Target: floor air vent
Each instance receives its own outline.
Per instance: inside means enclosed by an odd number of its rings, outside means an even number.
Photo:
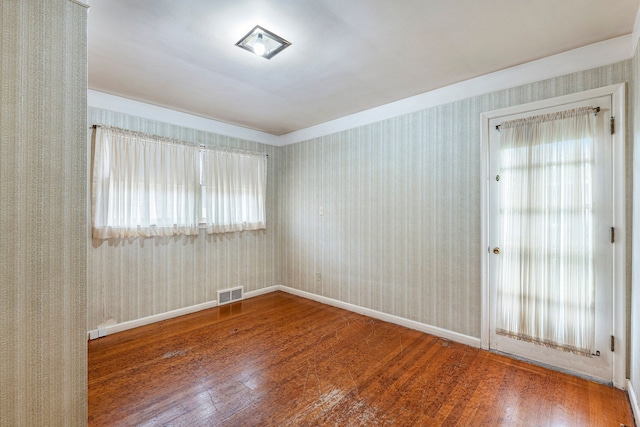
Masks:
[[[231,289],[221,290],[217,291],[218,297],[218,305],[222,305],[241,300],[243,299],[243,288],[241,285],[240,287],[230,288]]]

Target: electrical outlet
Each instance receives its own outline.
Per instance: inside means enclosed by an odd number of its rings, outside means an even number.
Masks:
[[[318,282],[322,280],[322,276],[320,272],[317,272],[315,276],[316,276],[316,281],[318,281]]]
[[[324,215],[324,210],[323,206],[320,206],[319,209],[319,215],[322,216]]]

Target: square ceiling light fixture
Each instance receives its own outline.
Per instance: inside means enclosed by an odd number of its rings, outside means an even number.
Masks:
[[[271,58],[286,48],[291,45],[291,43],[275,34],[259,26],[255,26],[249,33],[235,44],[240,47],[267,59]]]

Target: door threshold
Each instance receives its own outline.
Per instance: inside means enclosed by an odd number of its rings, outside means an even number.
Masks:
[[[582,373],[559,367],[549,364],[524,357],[508,353],[502,352],[498,350],[493,349],[489,349],[490,352],[496,354],[527,363],[547,369],[566,374],[600,384],[606,385],[614,388],[614,385],[612,381],[608,381]]]

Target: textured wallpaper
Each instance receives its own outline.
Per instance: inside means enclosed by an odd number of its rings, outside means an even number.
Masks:
[[[627,81],[631,71],[630,60],[625,62],[473,98],[283,147],[279,182],[280,208],[282,215],[282,280],[284,285],[479,338],[481,313],[481,205],[480,113],[492,110]]]
[[[280,148],[249,142],[98,109],[89,108],[89,124],[99,123],[214,145],[230,146],[269,153],[267,231],[207,236],[124,240],[90,241],[88,249],[88,329],[136,319],[217,299],[216,290],[244,284],[246,292],[278,284],[480,338],[482,265],[480,113],[631,80],[632,62],[628,61],[452,103]],[[632,152],[630,144],[627,153],[628,219],[627,230],[631,230],[631,184]],[[631,249],[627,250],[629,294],[631,290]]]
[[[86,104],[87,88],[86,31],[87,11],[85,7],[67,0],[30,1],[8,0],[0,3],[0,212],[0,426],[81,426],[87,423],[86,270]]]
[[[631,78],[632,84],[631,102],[632,108],[632,114],[629,120],[633,134],[633,169],[634,173],[633,194],[633,201],[635,205],[633,212],[633,262],[633,278],[631,296],[627,299],[632,302],[630,328],[630,366],[630,379],[637,398],[640,398],[640,272],[640,89],[638,85],[640,81],[640,48],[638,48],[634,57],[632,69],[633,74]],[[636,407],[640,406],[640,401],[635,401]]]
[[[234,147],[268,154],[267,178],[267,230],[207,235],[202,229],[200,235],[142,239],[89,239],[88,256],[88,329],[129,321],[215,300],[219,290],[242,285],[246,293],[280,283],[278,228],[279,216],[276,182],[279,159],[277,147],[251,142],[94,108],[89,108],[88,115],[89,124],[104,124],[214,146]],[[90,130],[88,146],[90,154],[92,135]]]

